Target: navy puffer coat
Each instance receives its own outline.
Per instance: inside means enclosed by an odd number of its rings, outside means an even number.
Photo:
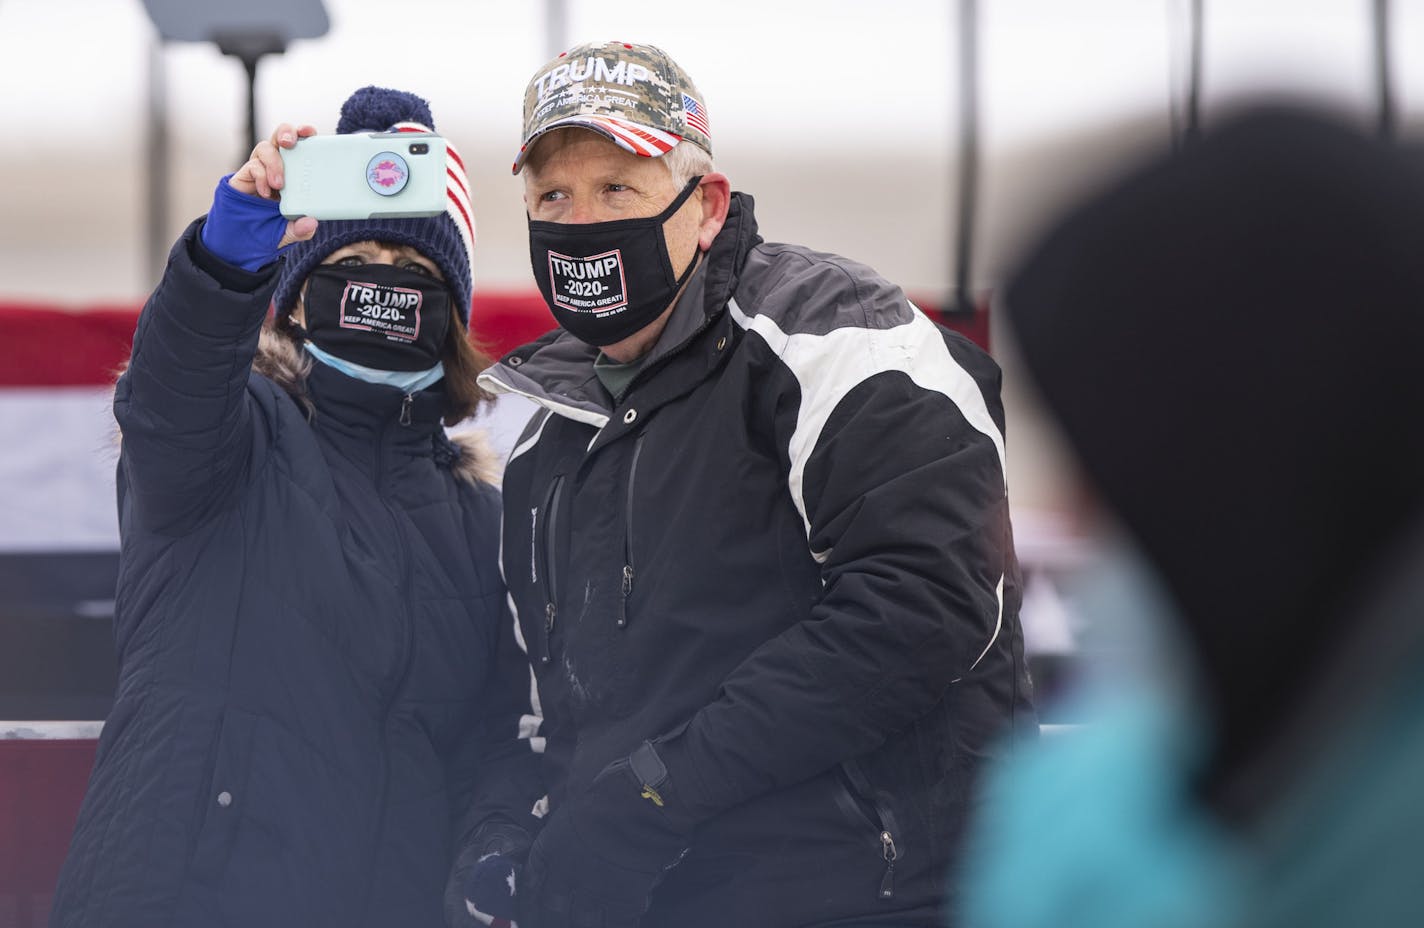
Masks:
[[[393,388],[363,383],[319,364],[308,371],[288,342],[266,335],[257,371],[252,369],[275,273],[248,274],[221,264],[198,244],[194,226],[174,248],[165,276],[140,318],[130,367],[118,382],[114,411],[124,438],[117,483],[123,548],[115,612],[120,681],[56,897],[51,923],[64,926],[439,926],[453,847],[475,828],[493,823],[525,825],[539,787],[519,721],[529,711],[529,666],[514,637],[497,566],[500,494],[473,475],[474,454],[448,440],[440,424],[444,396],[433,389],[408,397]]]

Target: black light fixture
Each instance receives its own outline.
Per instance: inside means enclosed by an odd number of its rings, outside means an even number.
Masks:
[[[236,163],[244,162],[257,141],[255,91],[258,64],[264,56],[283,53],[292,40],[318,38],[329,30],[329,20],[322,0],[244,0],[240,3],[221,3],[210,0],[143,0],[144,7],[159,34],[150,56],[148,127],[146,150],[147,180],[147,273],[161,272],[168,245],[165,229],[168,201],[167,106],[162,51],[166,42],[213,42],[223,54],[236,57],[244,66],[247,87],[246,142]]]
[[[147,12],[163,41],[213,42],[224,55],[230,55],[242,62],[247,78],[247,131],[249,148],[256,144],[255,86],[258,63],[266,55],[283,53],[291,40],[317,38],[329,30],[329,19],[321,0],[244,0],[239,4],[194,0],[143,0]]]

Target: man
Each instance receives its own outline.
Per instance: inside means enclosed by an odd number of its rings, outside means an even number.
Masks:
[[[866,266],[759,238],[751,202],[713,168],[706,104],[682,68],[653,46],[612,43],[578,46],[538,70],[525,95],[524,142],[513,168],[523,174],[535,277],[562,329],[514,352],[480,379],[490,391],[524,395],[541,406],[511,456],[505,482],[504,567],[541,699],[550,809],[518,882],[523,925],[942,925],[945,885],[979,762],[1017,728],[1032,729],[1004,475],[999,370],[981,350],[934,325]]]

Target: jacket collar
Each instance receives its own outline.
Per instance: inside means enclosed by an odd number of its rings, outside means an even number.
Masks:
[[[339,430],[356,434],[389,430],[402,444],[406,438],[421,438],[428,442],[430,434],[440,428],[445,396],[440,384],[411,394],[387,385],[370,383],[350,376],[324,364],[314,363],[306,378],[307,391],[315,406],[317,420],[330,420]]]
[[[400,422],[406,395],[394,388],[360,381],[316,362],[289,338],[263,328],[252,370],[270,379],[293,398],[314,424],[370,442],[385,430],[388,445],[408,448],[416,455],[433,457],[438,465],[448,468],[461,480],[471,483],[498,483],[500,467],[498,454],[481,431],[467,431],[447,436],[441,424],[444,408],[444,394],[438,385],[412,395],[409,413],[410,425],[402,426]]]
[[[613,409],[592,368],[599,351],[558,328],[535,341],[517,349],[480,375],[480,384],[493,393],[515,393],[567,418],[604,428]],[[680,351],[724,314],[749,251],[760,242],[752,197],[743,193],[733,193],[726,222],[681,294],[664,330],[644,362],[639,380]]]

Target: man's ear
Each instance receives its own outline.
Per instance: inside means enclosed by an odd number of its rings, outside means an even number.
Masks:
[[[699,248],[703,251],[709,250],[713,241],[721,230],[726,220],[730,204],[730,182],[726,176],[718,172],[712,172],[702,177],[698,187],[701,198],[702,216],[699,228]]]

